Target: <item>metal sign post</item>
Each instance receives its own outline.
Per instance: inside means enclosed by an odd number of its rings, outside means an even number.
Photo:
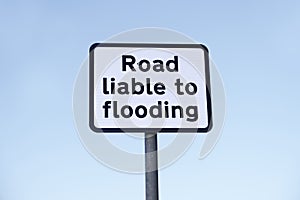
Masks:
[[[158,147],[157,138],[157,133],[145,133],[145,170],[146,196],[146,200],[158,200],[159,198],[158,175],[158,160],[157,145]]]

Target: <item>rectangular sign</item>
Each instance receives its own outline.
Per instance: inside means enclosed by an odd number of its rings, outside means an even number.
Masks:
[[[102,43],[97,43],[90,46],[89,59],[89,124],[91,129],[96,132],[208,132],[212,126],[210,85],[208,49],[203,45],[199,44],[174,44]]]

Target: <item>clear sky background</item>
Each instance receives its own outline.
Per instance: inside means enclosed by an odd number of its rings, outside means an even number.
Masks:
[[[131,175],[114,171],[100,164],[89,155],[82,145],[74,127],[72,107],[73,84],[81,64],[88,54],[88,48],[93,42],[105,40],[112,35],[128,29],[153,26],[173,29],[182,32],[207,46],[223,78],[227,99],[227,116],[222,137],[213,152],[205,160],[198,160],[201,143],[201,137],[176,163],[160,172],[160,183],[161,199],[250,200],[300,200],[300,130],[299,126],[300,46],[300,1],[257,0],[253,1],[145,1],[31,1],[10,1],[0,0],[0,123],[0,200],[63,200],[122,199],[139,200],[144,198],[144,175]]]

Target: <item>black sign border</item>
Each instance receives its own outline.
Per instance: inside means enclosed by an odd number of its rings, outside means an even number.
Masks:
[[[209,132],[212,128],[212,114],[211,91],[210,79],[209,58],[209,53],[208,49],[205,45],[201,44],[168,44],[146,43],[95,43],[90,46],[89,51],[89,126],[92,131],[97,132],[113,133],[130,132],[139,132],[143,133],[148,132],[175,133],[181,132],[190,133],[194,133],[196,132],[201,133],[205,133]],[[100,128],[95,126],[94,121],[94,50],[99,47],[110,47],[147,48],[201,48],[204,52],[205,69],[206,85],[207,108],[208,118],[208,126],[204,128]]]

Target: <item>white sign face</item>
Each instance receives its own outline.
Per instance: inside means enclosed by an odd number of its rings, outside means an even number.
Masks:
[[[98,43],[92,45],[90,49],[89,66],[90,64],[89,79],[90,88],[89,111],[89,124],[91,129],[96,132],[204,132],[208,132],[212,125],[209,71],[208,49],[205,46],[196,44],[158,44]]]

